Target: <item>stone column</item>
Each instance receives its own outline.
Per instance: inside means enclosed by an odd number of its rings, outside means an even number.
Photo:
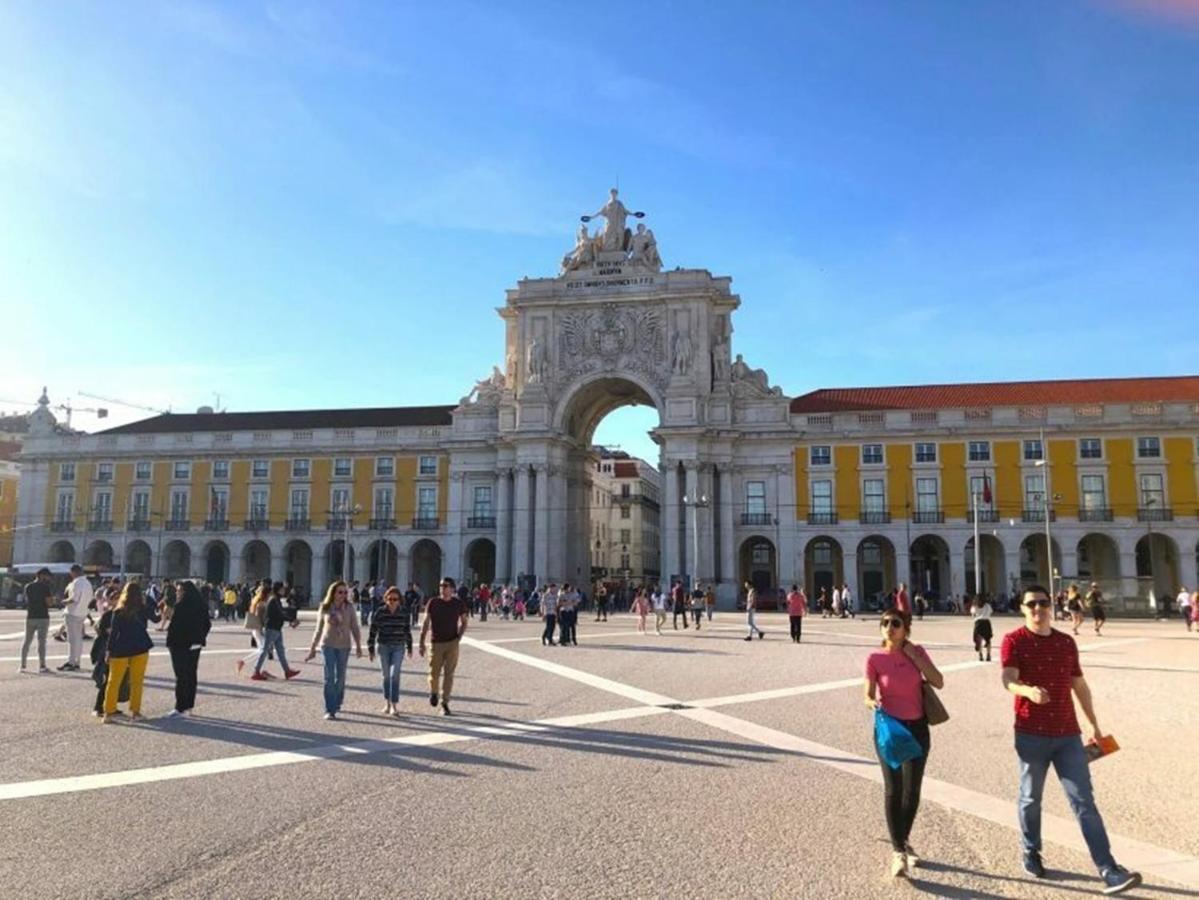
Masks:
[[[950,540],[945,541],[949,547],[949,577],[950,583],[948,592],[962,597],[966,593],[965,559],[964,551],[960,546],[956,549]]]
[[[513,502],[512,571],[513,579],[531,573],[530,552],[531,522],[531,488],[530,470],[527,464],[516,466],[514,482],[515,494]]]
[[[396,580],[402,591],[405,591],[412,580],[411,565],[411,553],[405,550],[398,550],[396,558]]]
[[[860,608],[860,585],[858,577],[857,557],[856,546],[852,550],[843,551],[843,581],[849,584],[856,610]],[[789,589],[791,581],[788,581],[784,586]],[[797,584],[799,579],[793,579]]]
[[[913,596],[915,589],[911,582],[910,547],[900,546],[896,548],[895,560],[896,570],[896,588],[900,582],[907,585],[908,589],[909,598]]]
[[[568,520],[567,509],[569,504],[567,479],[564,468],[556,464],[552,464],[546,468],[547,502],[546,528],[544,535],[546,566],[544,570],[549,578],[560,584],[564,581],[570,581],[573,585],[576,580],[576,573],[567,569],[567,545],[573,537],[568,534]],[[539,479],[538,494],[539,502],[541,495],[540,478]]]
[[[663,473],[663,484],[662,531],[663,541],[661,583],[664,589],[669,586],[671,577],[679,573],[680,559],[679,547],[680,539],[679,517],[680,509],[680,496],[677,460],[666,460]]]
[[[1005,547],[1005,572],[1007,583],[993,591],[997,594],[1001,591],[1010,595],[1013,582],[1016,586],[1016,590],[1019,590],[1020,580],[1020,553],[1018,548],[1012,549]]]
[[[464,575],[463,542],[464,509],[463,505],[465,473],[460,471],[451,471],[449,478],[449,494],[447,504],[447,519],[442,525],[444,529],[445,541],[443,560],[443,574],[448,574],[460,581]]]
[[[714,533],[714,510],[716,503],[714,475],[715,467],[710,463],[705,463],[700,466],[699,487],[700,493],[707,498],[706,503],[698,509],[699,551],[697,563],[697,575],[705,585],[715,584],[716,539]]]
[[[684,494],[681,512],[683,516],[680,532],[680,573],[691,577],[692,583],[699,574],[695,530],[698,523],[699,510],[695,506],[698,499],[698,485],[699,465],[697,461],[689,460],[683,462],[684,472]]]
[[[734,500],[734,478],[732,464],[727,464],[719,468],[719,500],[720,508],[719,527],[720,531],[719,540],[721,567],[721,599],[722,605],[735,604],[738,587],[734,540],[734,523],[735,519]]]
[[[535,498],[533,520],[533,570],[537,577],[539,583],[547,578],[549,560],[548,556],[549,540],[549,517],[550,491],[547,464],[538,464],[533,467],[535,474]]]
[[[512,498],[511,469],[501,468],[496,471],[494,492],[496,497],[495,511],[496,523],[496,581],[502,584],[509,584],[512,579],[512,523],[511,514]]]
[[[779,584],[786,588],[797,581],[795,566],[796,550],[795,491],[791,466],[779,465],[774,467],[775,481],[777,528],[778,546],[776,550]]]

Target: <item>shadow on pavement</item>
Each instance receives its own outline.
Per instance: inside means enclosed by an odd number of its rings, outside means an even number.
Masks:
[[[1093,896],[1100,892],[1101,885],[1098,876],[1055,869],[1046,869],[1046,879],[1036,880],[1022,876],[1009,876],[933,861],[925,860],[917,871],[922,870],[970,876],[981,879],[1018,885],[1032,884],[1064,893]],[[972,898],[979,897],[986,898],[1002,896],[988,893],[981,893],[976,889],[938,884],[913,877],[910,881],[916,889],[934,896]],[[1147,883],[1125,895],[1130,897],[1167,895],[1183,897],[1199,897],[1199,892]]]

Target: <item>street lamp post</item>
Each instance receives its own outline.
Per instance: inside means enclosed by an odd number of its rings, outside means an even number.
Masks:
[[[698,509],[702,507],[707,508],[709,501],[707,495],[702,493],[697,496],[684,495],[683,500],[684,505],[690,508],[691,513],[692,553],[689,566],[690,572],[685,574],[689,579],[689,590],[694,591],[698,572],[698,550],[699,546],[698,523]]]
[[[1154,562],[1154,550],[1152,526],[1153,516],[1152,508],[1156,503],[1156,498],[1150,496],[1142,490],[1141,504],[1145,511],[1145,517],[1147,529],[1146,538],[1146,551],[1150,582],[1149,586],[1151,603],[1154,607],[1155,616],[1159,621],[1162,617],[1160,604],[1157,597],[1156,570]]]
[[[1042,459],[1037,461],[1034,465],[1043,469],[1043,509],[1046,543],[1047,567],[1050,597],[1056,596],[1054,585],[1054,573],[1051,532],[1051,502],[1054,497],[1051,490],[1051,475],[1048,456],[1048,451],[1043,428],[1040,433],[1041,453]]]
[[[342,507],[342,511],[345,516],[345,522],[343,548],[342,573],[341,578],[342,581],[348,583],[350,552],[350,536],[353,517],[363,510],[361,505],[356,504],[350,508],[348,504]]]

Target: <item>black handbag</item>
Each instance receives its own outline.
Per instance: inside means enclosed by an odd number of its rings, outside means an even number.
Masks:
[[[925,719],[930,726],[938,725],[948,721],[950,717],[948,712],[936,691],[928,681],[922,681],[923,704]]]

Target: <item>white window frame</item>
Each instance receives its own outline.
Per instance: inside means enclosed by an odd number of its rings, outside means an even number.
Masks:
[[[291,462],[291,478],[294,480],[298,479],[305,480],[311,477],[311,458],[293,458]]]
[[[231,466],[231,462],[226,459],[212,460],[212,478],[215,480],[226,481],[230,479]],[[217,466],[224,466],[224,474],[218,472]]]
[[[885,445],[881,443],[867,443],[861,445],[860,461],[863,466],[885,465]],[[868,448],[877,448],[878,452],[878,459],[867,459],[867,453]]]
[[[1040,438],[1032,438],[1022,440],[1022,460],[1026,462],[1044,461],[1045,451],[1044,445]],[[1030,454],[1035,450],[1035,456]]]
[[[311,498],[310,489],[305,486],[292,486],[289,492],[288,520],[304,519],[311,519]],[[304,498],[301,505],[296,502],[300,497]],[[301,510],[301,514],[297,514],[297,510]]]
[[[270,459],[259,458],[251,460],[251,479],[269,479],[271,468]],[[261,475],[257,470],[260,463],[265,470]]]
[[[1163,459],[1162,448],[1162,443],[1160,437],[1151,435],[1143,435],[1136,438],[1136,460],[1143,460],[1160,461]],[[1150,441],[1157,451],[1151,454],[1145,452],[1150,446]]]
[[[373,493],[373,518],[380,519],[393,519],[395,508],[395,492],[393,487],[388,485],[375,486]],[[381,503],[381,497],[385,498]]]
[[[379,456],[375,458],[374,469],[374,474],[376,478],[385,477],[389,478],[395,475],[395,456]]]
[[[1107,504],[1106,475],[1101,472],[1082,472],[1080,476],[1080,509],[1088,511],[1097,510],[1103,510],[1108,508]],[[1097,506],[1088,502],[1088,497],[1093,496],[1096,492],[1087,490],[1087,483],[1089,479],[1098,479],[1100,488],[1098,492],[1101,501]]]
[[[767,506],[766,481],[762,480],[747,480],[745,483],[745,511],[747,515],[766,515],[768,511]],[[754,486],[760,487],[761,491],[760,495],[753,491]],[[760,509],[756,507],[755,501],[761,500]]]
[[[1045,477],[1043,472],[1026,472],[1024,476],[1023,487],[1024,509],[1031,511],[1042,511],[1046,509]],[[1035,490],[1031,487],[1035,484],[1039,484],[1039,488]]]
[[[72,520],[75,516],[76,506],[75,499],[76,495],[74,487],[65,489],[59,489],[56,496],[55,509],[55,522],[64,522]],[[66,507],[64,515],[64,506]]]
[[[992,453],[991,442],[988,440],[967,441],[967,462],[992,462]]]
[[[147,489],[133,489],[130,496],[129,517],[130,521],[148,524],[150,517],[151,492]]]
[[[76,483],[77,469],[75,462],[63,462],[59,464],[59,477],[58,481],[61,483]]]
[[[270,501],[270,492],[269,487],[261,486],[255,486],[250,489],[248,497],[249,508],[248,509],[250,520],[267,521],[269,517]],[[255,502],[255,495],[260,493],[264,496],[261,506]]]
[[[472,517],[479,518],[489,518],[494,515],[493,496],[492,485],[476,485],[472,487]],[[480,503],[480,492],[486,492],[486,502]]]
[[[168,500],[169,506],[168,519],[173,522],[185,522],[190,520],[190,489],[186,488],[176,487],[171,489]],[[177,502],[177,498],[182,498],[182,503]],[[182,516],[178,513],[182,506]]]
[[[436,476],[438,473],[438,457],[435,455],[420,455],[418,458],[418,476]],[[426,465],[426,461],[431,461],[431,465]]]
[[[913,461],[915,465],[932,466],[937,465],[939,458],[939,449],[936,442],[915,442],[913,446]],[[932,447],[932,459],[920,459],[921,448]]]
[[[438,504],[437,489],[436,485],[423,485],[418,487],[417,494],[417,510],[416,519],[433,519],[437,517]],[[431,500],[425,500],[427,496]]]
[[[1166,479],[1163,473],[1155,471],[1138,473],[1137,479],[1138,501],[1138,508],[1162,510],[1168,507],[1166,492]],[[1153,492],[1146,491],[1145,484],[1148,479],[1156,479],[1158,486]],[[1156,494],[1156,502],[1152,504],[1146,503],[1146,498],[1150,493]]]
[[[865,478],[861,480],[862,500],[862,512],[876,514],[886,513],[886,480],[882,478]],[[869,484],[878,484],[880,489],[877,494],[866,492]],[[876,509],[871,502],[872,497],[877,497],[879,501]]]
[[[96,522],[112,522],[113,508],[113,492],[110,486],[93,490],[91,510],[88,520]],[[106,514],[102,518],[98,511],[102,506]]]
[[[831,515],[834,510],[834,493],[835,487],[832,479],[822,478],[810,481],[809,492],[810,512],[817,515]],[[818,494],[818,486],[820,486],[820,491]]]
[[[920,513],[937,513],[941,512],[940,501],[941,494],[939,480],[936,476],[927,475],[915,478],[915,512]],[[934,489],[932,493],[921,493],[921,482],[927,483],[932,482]],[[930,508],[923,505],[923,499],[931,495],[933,499],[933,504]]]
[[[1100,460],[1105,459],[1103,438],[1088,438],[1078,438],[1078,459],[1081,461],[1091,461]],[[1084,443],[1093,442],[1098,446],[1098,453],[1095,455],[1087,455],[1084,451]]]
[[[192,470],[192,464],[190,460],[173,460],[171,466],[171,474],[172,480],[178,482],[191,480]],[[181,471],[185,473],[181,475]]]
[[[153,461],[140,460],[134,463],[134,480],[140,482],[151,481],[153,478]]]
[[[333,459],[332,474],[332,478],[344,478],[353,479],[353,457],[336,457]],[[339,464],[345,463],[345,471],[339,471]]]
[[[95,483],[112,484],[115,477],[115,464],[109,461],[104,461],[95,463]]]
[[[833,455],[831,445],[811,445],[809,448],[809,464],[811,467],[824,466],[831,466]],[[818,450],[823,452],[818,454]]]
[[[209,493],[206,518],[223,521],[228,521],[229,503],[229,489],[225,487],[211,487]]]
[[[332,515],[337,516],[341,516],[348,515],[353,505],[352,488],[345,485],[334,485],[330,488],[329,503],[329,508]]]

